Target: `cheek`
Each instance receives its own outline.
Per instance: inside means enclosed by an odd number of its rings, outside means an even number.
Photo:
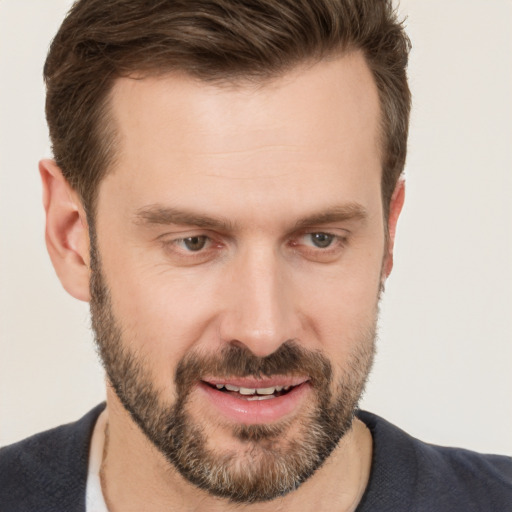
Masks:
[[[378,279],[374,279],[367,289],[351,287],[349,283],[340,283],[336,286],[321,293],[309,295],[308,300],[304,308],[312,322],[321,339],[337,340],[340,342],[365,329],[374,321],[378,308],[378,292],[379,288]]]
[[[186,279],[174,279],[163,274],[147,276],[141,273],[123,281],[118,287],[114,284],[112,288],[113,305],[117,316],[121,316],[124,324],[132,332],[143,333],[147,343],[166,346],[171,340],[173,344],[189,343],[201,332],[213,311],[215,301],[211,299],[212,294],[204,283],[191,282]]]
[[[126,348],[144,358],[150,367],[154,384],[161,389],[168,388],[178,362],[203,338],[214,336],[211,318],[215,315],[214,276],[208,281],[204,279],[198,282],[197,278],[184,272],[171,272],[168,268],[155,266],[139,257],[119,256],[109,258],[105,251],[102,261],[103,271],[111,296],[113,314],[121,328],[123,333],[122,341]]]
[[[307,294],[304,294],[300,307],[321,345],[320,349],[326,351],[329,355],[343,358],[354,351],[354,346],[364,340],[373,332],[378,312],[378,304],[381,281],[382,251],[377,250],[364,256],[360,254],[357,258],[329,274],[321,276],[303,276],[302,281],[306,283]]]

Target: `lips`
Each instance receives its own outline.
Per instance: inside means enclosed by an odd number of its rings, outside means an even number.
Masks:
[[[202,379],[199,388],[203,390],[211,403],[221,414],[238,423],[249,424],[257,424],[273,422],[277,421],[292,413],[299,407],[301,398],[310,387],[307,377],[277,377],[269,379],[243,378],[232,378],[228,379],[208,378]]]

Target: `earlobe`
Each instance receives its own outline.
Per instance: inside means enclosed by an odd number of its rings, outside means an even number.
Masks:
[[[39,169],[42,181],[43,191],[43,203],[46,214],[46,224],[45,237],[48,251],[55,270],[64,288],[74,297],[80,300],[89,301],[90,297],[89,292],[89,234],[85,212],[78,195],[72,188],[64,177],[60,169],[53,160],[42,160],[39,164]]]
[[[396,232],[397,222],[403,206],[405,197],[405,181],[401,178],[397,183],[390,202],[387,230],[388,230],[388,238],[386,248],[386,253],[383,271],[383,279],[386,279],[390,274],[393,267],[393,263],[394,245]]]

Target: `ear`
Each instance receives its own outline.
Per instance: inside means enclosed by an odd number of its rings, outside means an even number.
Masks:
[[[385,259],[383,269],[383,278],[386,279],[390,274],[393,267],[393,254],[397,223],[404,203],[405,195],[405,182],[403,179],[399,179],[392,196],[390,203],[387,230],[388,228],[388,236]]]
[[[43,160],[38,164],[43,186],[43,202],[46,214],[46,223],[45,238],[48,251],[55,270],[65,290],[78,300],[89,301],[89,278],[90,274],[89,263],[89,232],[84,208],[77,194],[72,188],[64,177],[60,169],[53,160]]]

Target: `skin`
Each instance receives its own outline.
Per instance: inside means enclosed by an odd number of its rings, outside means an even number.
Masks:
[[[112,112],[120,134],[116,164],[100,185],[96,225],[103,272],[111,294],[113,312],[127,334],[124,341],[150,365],[154,385],[167,400],[174,400],[173,377],[177,362],[189,352],[214,353],[228,343],[243,344],[257,356],[268,356],[291,338],[307,349],[320,351],[332,362],[335,380],[344,370],[362,331],[375,323],[380,288],[391,270],[395,229],[405,193],[400,181],[393,196],[386,227],[381,200],[381,160],[378,93],[362,54],[352,53],[336,59],[302,67],[262,85],[243,83],[232,86],[209,85],[177,74],[155,78],[117,80],[112,95]],[[109,442],[104,467],[104,492],[112,510],[333,510],[355,510],[369,478],[372,437],[358,419],[325,464],[296,491],[275,501],[236,507],[196,489],[175,472],[133,422],[108,385]],[[88,227],[80,200],[51,160],[40,162],[47,216],[47,244],[54,266],[66,290],[78,299],[89,300],[89,250]],[[206,430],[210,444],[220,451],[237,446],[231,435],[232,420],[223,417],[199,390],[192,391],[191,414]],[[309,406],[306,392],[291,415],[290,437]],[[184,238],[207,236],[205,248],[196,252],[188,250]],[[311,233],[333,234],[330,247],[316,248]],[[203,218],[224,220],[205,227]],[[390,234],[386,245],[385,228]]]

